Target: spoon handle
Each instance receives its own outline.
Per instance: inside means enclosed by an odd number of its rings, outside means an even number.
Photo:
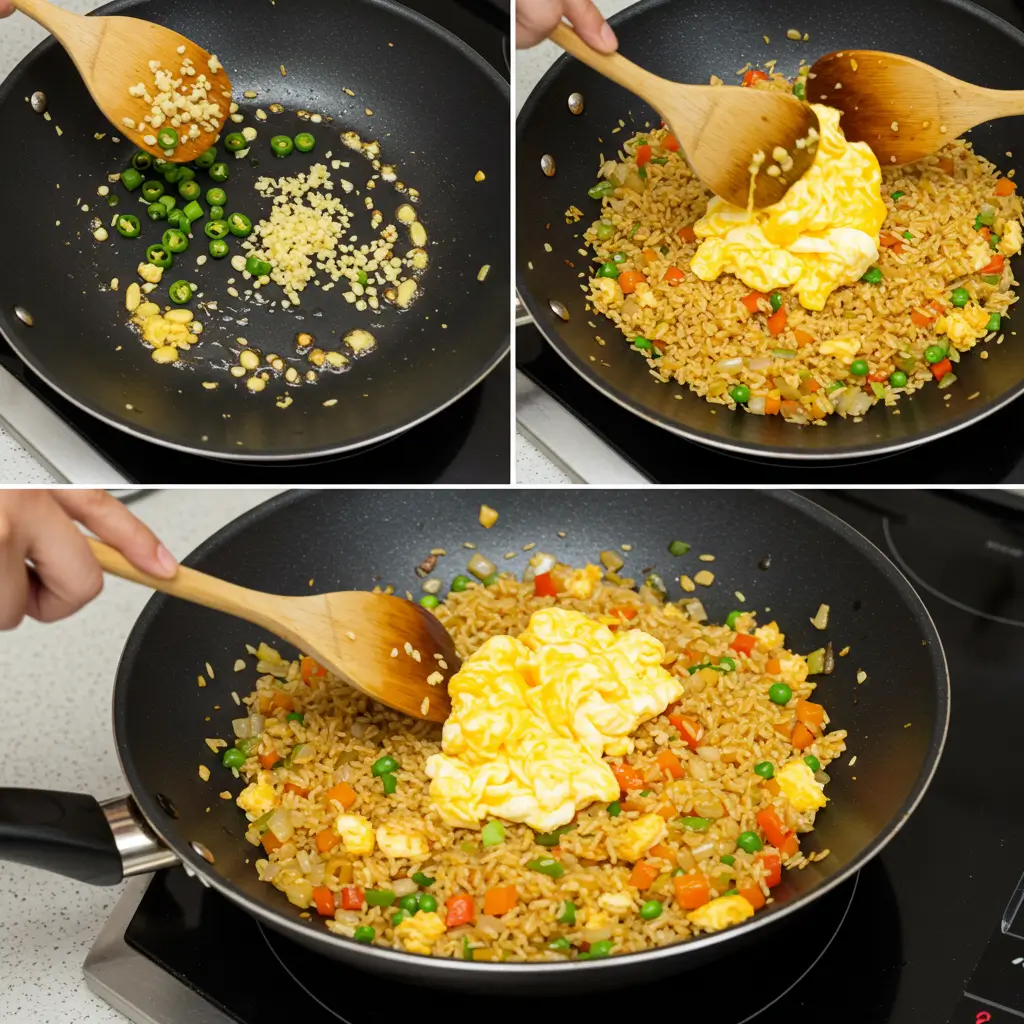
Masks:
[[[594,49],[581,39],[577,33],[566,22],[560,22],[548,37],[567,52],[599,73],[634,93],[656,107],[660,89],[672,84],[664,79],[649,72],[617,53],[605,54]]]
[[[153,576],[138,569],[118,550],[88,536],[87,541],[102,569],[108,573],[180,599],[229,614],[281,634],[283,627],[278,603],[288,599],[242,587],[180,565],[174,577],[166,578]]]
[[[9,0],[11,6],[25,14],[63,42],[63,35],[84,19],[81,16],[65,10],[45,0]]]

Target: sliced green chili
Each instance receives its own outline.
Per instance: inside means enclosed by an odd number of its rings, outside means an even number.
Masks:
[[[189,241],[187,236],[184,232],[177,228],[169,228],[163,233],[162,242],[169,252],[177,254],[186,251],[189,245]]]
[[[141,231],[141,227],[139,219],[135,215],[129,214],[122,214],[117,217],[116,226],[118,233],[127,238],[133,238],[138,237]]]
[[[200,219],[205,215],[202,207],[197,201],[192,200],[184,207],[183,212],[190,222],[193,222]]]
[[[190,179],[185,181],[180,181],[178,185],[178,192],[182,199],[187,202],[198,199],[202,191],[201,187],[198,182]]]
[[[159,202],[151,203],[147,208],[147,216],[152,220],[163,220],[167,218],[168,212],[166,206]]]
[[[227,164],[223,162],[217,162],[210,167],[208,173],[211,180],[218,183],[222,183],[228,180],[230,174],[229,169]]]
[[[121,182],[128,191],[133,191],[139,188],[143,183],[143,177],[139,170],[134,167],[129,167],[121,172],[120,178]]]
[[[143,150],[137,150],[130,159],[130,163],[133,168],[139,171],[144,171],[149,169],[155,165],[153,157],[147,152]]]
[[[236,152],[246,148],[248,144],[243,134],[239,132],[231,132],[223,140],[226,149],[230,152]]]
[[[245,270],[251,275],[257,277],[268,275],[272,269],[269,263],[254,256],[249,256],[246,261],[245,266]]]
[[[151,203],[157,202],[165,191],[165,187],[163,182],[155,180],[148,180],[143,183],[141,191],[142,198]]]
[[[282,135],[271,137],[270,144],[271,148],[274,154],[279,157],[286,157],[294,150],[294,143],[290,137]]]
[[[296,135],[294,139],[294,147],[300,152],[304,153],[311,152],[315,147],[315,138],[311,133],[303,132]]]
[[[206,202],[212,206],[226,206],[227,196],[226,191],[218,186],[208,189],[205,196]]]
[[[177,132],[169,126],[165,126],[158,131],[157,138],[157,143],[163,150],[175,149],[179,143],[179,137]]]
[[[207,169],[212,166],[216,160],[217,152],[216,147],[211,147],[197,156],[194,161],[196,167],[203,169]]]
[[[570,823],[547,833],[535,834],[534,841],[539,845],[547,847],[559,846],[560,837],[576,829],[578,825]]]
[[[215,206],[210,207],[209,216],[210,220],[225,220],[225,208],[222,206]]]
[[[240,213],[231,213],[227,219],[231,234],[237,237],[247,237],[253,232],[252,223],[249,217]]]
[[[223,220],[211,220],[206,223],[204,227],[204,231],[207,236],[212,239],[225,239],[229,234],[229,228],[227,222]]]
[[[561,863],[553,858],[549,857],[542,857],[529,860],[526,866],[531,869],[555,879],[561,878],[565,874],[565,869]]]
[[[146,258],[149,263],[167,270],[173,263],[173,254],[162,244],[158,243],[149,246],[146,251]]]
[[[226,241],[218,239],[212,239],[209,243],[209,251],[211,256],[216,259],[220,259],[226,257],[229,252],[229,247]]]
[[[184,280],[180,280],[173,283],[168,290],[168,295],[171,301],[180,305],[188,303],[191,300],[193,292],[192,286]]]

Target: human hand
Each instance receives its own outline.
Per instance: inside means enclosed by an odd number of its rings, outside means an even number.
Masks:
[[[547,37],[563,17],[569,20],[580,37],[596,50],[606,53],[616,51],[618,43],[614,32],[592,0],[516,0],[516,47],[523,48],[534,46]]]
[[[8,1],[9,0],[0,0],[0,18],[6,17],[10,15],[14,12],[14,9]]]
[[[102,490],[0,490],[0,629],[14,629],[26,615],[45,623],[65,618],[96,597],[103,587],[103,574],[76,521],[94,533],[97,537],[120,550],[136,567],[155,576],[171,578],[177,570],[177,562],[155,535],[117,500]]]

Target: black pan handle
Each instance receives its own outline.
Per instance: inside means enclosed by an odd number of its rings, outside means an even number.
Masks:
[[[126,876],[178,864],[178,858],[163,846],[147,825],[132,800],[125,797],[101,803],[89,795],[30,789],[0,788],[0,858],[40,868],[95,885],[116,885]]]

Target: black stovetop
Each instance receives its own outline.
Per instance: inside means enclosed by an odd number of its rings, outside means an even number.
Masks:
[[[417,484],[509,483],[511,434],[510,358],[503,360],[483,382],[447,409],[395,439],[348,454],[325,458],[284,462],[235,462],[182,453],[133,437],[98,420],[60,396],[26,367],[0,334],[0,366],[9,371],[132,483],[223,484],[279,483],[284,484],[396,483]],[[406,6],[426,16],[466,41],[508,81],[509,75],[509,0],[398,0]],[[41,454],[46,458],[45,443],[37,441]]]
[[[724,1024],[791,1024],[796,1020],[892,1024],[981,1024],[1024,1019],[1024,920],[1007,911],[1024,868],[1024,816],[1018,808],[1019,751],[1000,725],[1019,722],[1024,705],[1020,676],[1024,653],[1024,499],[996,492],[860,492],[818,492],[809,496],[841,516],[904,566],[932,613],[949,660],[952,683],[952,719],[945,752],[930,789],[909,822],[854,881],[820,899],[764,940],[701,970],[634,989],[558,1000],[504,999],[458,995],[460,1017],[490,1021],[623,1018],[642,1012]],[[127,941],[243,1024],[273,1020],[370,1022],[386,1012],[414,1013],[413,1007],[449,1007],[452,996],[388,982],[384,1004],[378,999],[383,983],[262,931],[244,912],[175,869],[154,879],[125,934]],[[243,983],[259,962],[259,985]]]

